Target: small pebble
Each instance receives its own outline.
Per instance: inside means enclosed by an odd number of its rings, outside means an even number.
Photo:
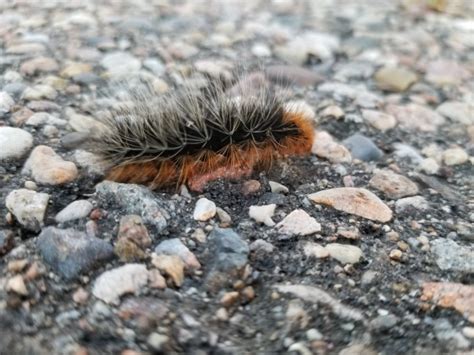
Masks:
[[[85,304],[89,298],[89,294],[84,288],[80,287],[73,293],[72,297],[73,301],[78,304]]]
[[[184,280],[184,270],[185,264],[179,256],[175,255],[160,255],[152,254],[152,264],[166,275],[170,277],[175,286],[180,287]]]
[[[332,117],[336,119],[340,119],[340,118],[344,117],[345,114],[342,108],[336,105],[331,105],[327,107],[322,111],[320,112],[320,116],[323,117]]]
[[[343,143],[350,151],[353,158],[358,159],[364,161],[377,161],[383,156],[383,152],[376,146],[370,138],[364,136],[359,134],[355,134],[344,140]]]
[[[331,243],[327,245],[326,244],[325,248],[329,253],[330,257],[335,259],[344,264],[353,264],[359,262],[363,255],[362,250],[355,246],[344,244],[335,243]]]
[[[58,213],[55,218],[56,222],[60,223],[64,223],[71,220],[79,219],[84,218],[89,215],[93,208],[92,203],[86,200],[76,200],[71,203]]]
[[[147,343],[153,350],[157,351],[162,352],[164,348],[167,344],[169,341],[169,337],[165,335],[154,332],[149,335],[147,339]]]
[[[239,292],[235,291],[231,291],[224,294],[220,300],[220,305],[221,303],[224,307],[228,308],[236,304],[236,303],[239,299]]]
[[[353,214],[369,219],[381,222],[387,222],[392,219],[393,214],[389,207],[382,202],[376,195],[366,189],[360,188],[345,187],[343,188],[336,188],[324,190],[306,196],[313,202],[331,207],[338,210]]]
[[[14,292],[21,296],[26,296],[28,295],[28,291],[27,289],[22,275],[17,275],[7,280],[6,289],[8,291]]]
[[[312,153],[322,158],[324,158],[334,163],[347,163],[351,162],[352,158],[351,154],[348,149],[341,144],[337,143],[330,134],[324,131],[317,131],[315,135],[312,148]]]
[[[398,67],[383,67],[376,72],[374,78],[377,84],[380,89],[395,92],[402,92],[408,89],[411,85],[417,81],[417,75],[413,72],[404,68]]]
[[[271,205],[255,206],[250,206],[249,211],[249,217],[253,219],[258,223],[262,223],[270,227],[274,226],[276,224],[275,223],[272,219],[273,216],[276,208],[276,204],[269,204]]]
[[[312,257],[312,256],[319,259],[323,259],[329,257],[329,252],[326,248],[319,244],[310,241],[303,243],[303,250],[304,254],[308,257]]]
[[[56,154],[52,148],[45,146],[37,146],[30,155],[23,168],[22,173],[25,174],[31,175],[37,183],[52,185],[66,184],[76,179],[78,175],[78,171],[76,165],[71,162],[63,160],[60,156]]]
[[[28,132],[24,130],[19,128],[9,127],[0,127],[0,162],[4,160],[10,160],[17,159],[22,157],[32,148],[33,144],[33,136]]]
[[[245,181],[242,186],[242,193],[246,196],[253,194],[254,194],[259,191],[261,187],[261,183],[259,181],[255,180],[247,180],[249,181]]]
[[[402,251],[401,251],[397,249],[393,249],[395,250],[391,250],[389,255],[390,257],[390,259],[397,261],[401,261],[403,255]]]
[[[452,149],[448,149],[443,152],[443,161],[446,165],[450,166],[459,165],[464,163],[468,161],[469,157],[469,156],[464,149],[460,148],[450,148]]]
[[[201,268],[201,266],[198,260],[194,254],[181,242],[179,238],[173,238],[161,242],[154,250],[157,255],[163,254],[170,255],[176,255],[180,257],[186,265],[186,267],[192,270]]]
[[[202,198],[197,201],[193,214],[193,218],[198,221],[207,221],[215,216],[217,212],[215,202],[211,201],[206,198]]]
[[[11,96],[6,92],[4,91],[0,91],[0,117],[2,117],[5,113],[9,112],[15,103],[15,102]]]
[[[285,186],[277,182],[271,181],[269,181],[269,183],[271,190],[272,193],[281,193],[285,194],[289,192],[289,189]]]
[[[304,236],[313,234],[321,231],[321,225],[312,217],[305,211],[300,209],[296,209],[289,214],[280,222],[276,226],[280,234],[295,235],[299,235]]]
[[[389,198],[393,199],[397,199],[408,196],[415,195],[419,192],[418,186],[409,179],[403,175],[397,174],[392,171],[387,169],[388,170],[380,170],[376,172],[369,182],[369,185],[382,192]]]
[[[372,126],[377,129],[383,132],[395,127],[397,123],[396,118],[391,115],[379,111],[371,110],[362,110],[362,115],[365,120]]]
[[[120,303],[120,297],[125,294],[136,293],[148,283],[148,273],[145,265],[141,264],[125,264],[125,265],[106,271],[97,277],[92,288],[92,294],[99,299],[107,303],[116,305]]]
[[[222,307],[218,309],[216,313],[216,318],[221,321],[227,321],[229,317],[228,311],[223,307]]]
[[[431,158],[426,158],[421,161],[421,162],[418,167],[421,171],[429,175],[433,175],[438,173],[440,169],[440,167],[438,163],[435,159]]]
[[[43,223],[50,196],[45,193],[40,193],[25,189],[21,189],[17,190],[14,190],[7,195],[5,203],[7,208],[15,217],[19,222],[22,225],[26,228],[33,231],[39,231]]]

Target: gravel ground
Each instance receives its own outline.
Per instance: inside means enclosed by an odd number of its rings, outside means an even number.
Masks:
[[[334,1],[286,0],[260,1],[15,1],[0,0],[0,265],[0,354],[302,354],[474,354],[474,179],[474,6],[472,0]],[[99,125],[102,106],[120,101],[120,91],[107,100],[101,94],[111,81],[125,78],[131,82],[145,80],[162,93],[180,86],[184,79],[197,82],[205,76],[223,80],[232,79],[236,71],[274,84],[276,73],[285,79],[291,101],[315,120],[316,136],[311,156],[280,161],[269,170],[242,181],[214,181],[200,194],[186,190],[150,191],[147,187],[103,181],[104,168],[97,156],[80,145]]]

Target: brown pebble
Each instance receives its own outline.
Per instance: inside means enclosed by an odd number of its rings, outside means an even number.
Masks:
[[[42,271],[38,262],[34,261],[31,265],[27,270],[25,274],[25,279],[28,280],[33,280],[35,279],[42,274]]]
[[[103,217],[103,213],[101,209],[95,208],[97,209],[93,209],[90,214],[90,218],[94,220],[98,220],[102,218]]]
[[[146,255],[145,251],[132,241],[122,238],[118,239],[114,246],[114,253],[118,256],[121,261],[126,262],[137,261],[145,259]]]
[[[152,254],[152,264],[159,270],[169,277],[169,278],[175,286],[180,287],[184,280],[184,269],[185,265],[181,258],[176,255],[160,255]]]
[[[352,240],[356,240],[360,239],[360,236],[359,231],[357,227],[339,227],[337,230],[337,234],[342,237],[348,239]]]
[[[398,248],[402,251],[405,252],[409,249],[409,245],[405,242],[403,241],[399,241],[397,244]]]
[[[33,114],[34,112],[28,108],[24,107],[12,114],[11,120],[16,126],[20,126],[24,124]]]
[[[247,303],[251,302],[255,297],[256,296],[255,291],[252,286],[246,286],[241,292],[242,297],[244,302]]]
[[[232,224],[232,220],[230,216],[226,211],[221,208],[217,207],[216,210],[220,222],[219,226],[222,228],[226,228],[228,227]]]
[[[310,346],[311,348],[314,352],[314,354],[321,355],[328,354],[330,349],[330,346],[325,341],[321,340],[315,340],[311,342]]]
[[[14,244],[14,236],[13,232],[7,230],[7,231],[0,232],[1,233],[3,233],[3,242],[1,246],[0,247],[0,256],[4,255],[10,251],[13,248]]]
[[[355,273],[355,269],[353,265],[352,264],[348,264],[346,265],[345,265],[343,269],[346,274],[350,275]]]
[[[9,262],[7,266],[7,270],[13,273],[17,273],[22,271],[28,264],[28,260],[26,259],[21,259],[19,260],[13,260]]]
[[[232,291],[224,294],[220,301],[220,302],[224,307],[228,308],[234,305],[238,299],[239,297],[239,293],[236,291]]]
[[[386,235],[389,239],[391,241],[395,242],[399,240],[399,233],[398,233],[394,231],[389,231],[391,232],[386,233]]]
[[[399,261],[401,260],[403,255],[402,251],[398,250],[399,249],[393,249],[395,250],[391,250],[389,255],[390,259],[394,260],[395,261]]]
[[[151,288],[164,289],[166,288],[166,281],[164,277],[163,277],[158,269],[151,269],[149,272],[149,285]]]
[[[430,310],[431,306],[429,303],[423,302],[420,305],[420,310],[424,312],[426,312]]]
[[[20,275],[16,275],[8,280],[6,286],[6,291],[10,291],[22,296],[26,296],[28,295],[28,291],[24,282],[24,278]]]
[[[126,349],[124,350],[119,354],[122,355],[141,355],[144,353],[130,349]]]
[[[241,190],[244,195],[250,195],[255,193],[260,190],[261,186],[261,184],[259,181],[255,180],[247,180],[249,181],[245,181],[242,186],[242,190]]]
[[[14,309],[18,309],[20,308],[22,304],[22,300],[21,299],[18,295],[14,294],[10,294],[7,298],[7,307]]]
[[[87,301],[89,297],[89,294],[84,288],[80,287],[74,292],[72,297],[74,302],[78,304],[85,304]]]
[[[77,348],[75,352],[74,351],[74,355],[88,355],[89,353],[87,349],[87,348],[80,346],[82,347]]]
[[[244,288],[245,287],[245,283],[241,280],[236,281],[233,285],[233,288],[236,290],[240,290]]]

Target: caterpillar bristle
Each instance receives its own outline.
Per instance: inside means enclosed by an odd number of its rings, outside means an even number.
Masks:
[[[256,170],[269,169],[276,158],[288,156],[308,154],[311,150],[314,135],[312,122],[303,112],[285,107],[283,99],[265,85],[246,91],[242,85],[234,85],[228,90],[227,85],[209,77],[203,86],[198,88],[188,85],[168,93],[160,94],[148,83],[134,85],[124,82],[118,84],[120,103],[110,108],[100,118],[105,128],[94,136],[92,149],[112,166],[105,177],[113,181],[143,184],[155,189],[167,186],[186,184],[193,190],[201,190],[208,181],[220,178],[234,179],[249,175]]]

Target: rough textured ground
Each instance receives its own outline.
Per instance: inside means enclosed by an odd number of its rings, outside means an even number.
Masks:
[[[472,1],[189,1],[0,1],[0,273],[0,354],[144,354],[157,353],[222,354],[472,354],[474,343],[474,213],[473,209],[474,95],[474,8]],[[215,181],[200,195],[183,190],[151,192],[145,187],[102,182],[103,169],[93,153],[84,151],[78,144],[95,130],[104,101],[99,94],[111,79],[148,80],[160,93],[175,88],[185,79],[198,82],[203,75],[229,80],[235,71],[260,72],[272,84],[275,71],[286,78],[290,99],[313,115],[317,134],[311,157],[288,159],[245,181]]]

